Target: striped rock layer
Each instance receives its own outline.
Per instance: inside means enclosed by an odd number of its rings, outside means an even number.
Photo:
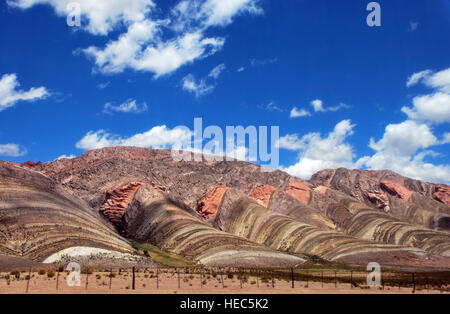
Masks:
[[[86,203],[74,197],[62,189],[55,182],[39,173],[12,166],[0,165],[0,253],[29,258],[36,261],[42,261],[46,257],[63,249],[74,246],[91,246],[125,252],[132,252],[131,248],[127,241],[119,236],[114,229],[103,220],[98,213],[89,208]]]
[[[292,267],[300,264],[305,261],[298,257],[282,253],[228,233],[215,229],[183,204],[171,199],[166,195],[155,190],[144,187],[137,192],[133,202],[127,210],[124,218],[129,237],[136,240],[153,243],[162,249],[189,258],[194,261],[209,266],[258,267],[279,266]]]

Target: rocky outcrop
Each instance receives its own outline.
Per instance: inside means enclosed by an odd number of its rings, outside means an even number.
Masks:
[[[394,217],[402,220],[432,228],[437,224],[432,222],[440,220],[436,217],[432,216],[441,214],[450,215],[450,208],[447,203],[449,200],[449,188],[444,185],[438,185],[415,180],[401,176],[391,171],[386,170],[382,171],[350,170],[341,168],[342,169],[324,170],[316,174],[311,178],[310,182],[316,186],[325,186],[342,192],[360,202],[375,208],[380,209]]]
[[[225,186],[215,186],[199,201],[197,202],[196,209],[197,213],[202,217],[208,220],[214,220],[217,214],[218,209],[222,200],[224,194],[228,188]]]
[[[285,192],[302,203],[306,205],[308,205],[310,200],[311,194],[311,188],[299,182],[298,182],[291,185],[289,185],[285,188]]]
[[[276,191],[276,188],[272,186],[266,185],[261,185],[263,186],[258,186],[253,188],[250,194],[252,198],[262,205],[266,207],[268,206],[271,197],[273,192]]]
[[[412,191],[400,184],[395,183],[387,180],[382,180],[380,183],[380,187],[385,190],[390,194],[395,196],[406,201],[410,201],[411,197],[415,192]]]
[[[140,187],[146,184],[139,182],[132,182],[124,186],[118,188],[106,194],[106,198],[104,203],[100,208],[100,212],[111,221],[114,225],[119,226],[121,222],[126,210],[133,199],[136,192]]]
[[[91,209],[86,202],[69,193],[53,180],[35,171],[31,171],[21,167],[6,165],[0,162],[0,254],[4,254],[28,258],[34,261],[42,261],[48,256],[63,249],[74,246],[89,246],[130,253],[132,249],[126,240],[119,236],[112,226],[104,221],[99,213]]]
[[[434,199],[438,200],[440,202],[449,206],[450,206],[450,187],[445,185],[436,185],[435,191],[433,194]]]

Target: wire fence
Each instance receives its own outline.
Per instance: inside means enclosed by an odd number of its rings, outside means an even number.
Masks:
[[[195,268],[191,267],[181,268],[123,268],[96,270],[85,268],[78,273],[66,270],[62,267],[42,269],[30,269],[26,271],[14,271],[6,273],[0,273],[0,293],[102,293],[126,291],[133,292],[150,293],[156,290],[181,290],[185,292],[203,290],[207,293],[212,293],[216,290],[223,289],[237,292],[241,291],[288,290],[293,289],[312,290],[343,291],[373,289],[389,292],[413,293],[420,292],[446,293],[450,292],[450,272],[416,273],[409,273],[385,272],[381,274],[381,280],[379,286],[375,287],[368,286],[367,281],[368,272],[358,271],[353,271],[310,269],[253,269],[231,268]]]

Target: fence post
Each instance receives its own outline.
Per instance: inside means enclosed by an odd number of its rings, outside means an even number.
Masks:
[[[88,288],[88,283],[89,273],[89,269],[86,268],[86,281],[85,290],[89,289]]]
[[[224,283],[223,273],[223,269],[221,269],[220,272],[221,279],[222,285],[223,290],[225,288]]]
[[[307,282],[306,286],[309,287],[309,270],[306,270],[306,282]]]
[[[178,268],[176,268],[178,280],[178,288],[179,290],[181,286],[180,283],[180,274]]]
[[[135,290],[135,268],[133,265],[132,270],[132,290]]]
[[[426,277],[426,285],[428,293],[430,292],[429,285],[428,277]]]
[[[27,283],[26,290],[26,294],[28,294],[29,289],[29,285],[31,277],[32,268],[30,266],[29,273]]]
[[[59,286],[59,272],[60,274],[59,267],[57,271],[56,285],[56,289],[58,292]]]
[[[321,271],[321,280],[322,288],[324,288],[324,278],[323,271]]]
[[[415,273],[412,273],[413,288],[413,293],[415,293],[416,288],[415,277]]]
[[[272,284],[272,288],[276,287],[275,286],[274,277],[273,271],[271,271],[271,276]]]
[[[239,269],[239,273],[240,285],[241,290],[242,288],[242,280],[243,282],[242,277],[242,271],[243,270]]]
[[[296,288],[295,287],[295,283],[294,272],[293,268],[291,268],[291,273],[292,289]]]
[[[261,270],[257,269],[257,278],[256,276],[257,287],[259,290],[259,281],[260,271]]]
[[[335,288],[337,288],[337,273],[335,270]]]
[[[201,288],[203,288],[203,269],[201,266],[200,273],[200,278],[201,284]]]
[[[156,274],[156,288],[159,289],[159,268],[157,265]]]
[[[112,268],[111,267],[110,274],[109,289],[110,291],[112,288],[112,276],[113,276],[112,272]]]
[[[350,277],[350,281],[351,289],[353,289],[353,271],[351,271]]]

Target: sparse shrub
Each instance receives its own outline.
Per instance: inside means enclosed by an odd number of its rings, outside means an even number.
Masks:
[[[20,271],[16,270],[14,270],[10,272],[10,275],[14,276],[17,280],[18,279],[20,278]]]
[[[47,272],[43,269],[42,269],[38,271],[38,274],[41,275],[45,275],[46,273]]]
[[[234,277],[234,275],[230,273],[228,273],[227,276],[228,279],[233,279]]]
[[[53,270],[49,270],[47,273],[47,277],[49,278],[53,278],[55,276],[55,272]]]
[[[63,272],[65,270],[64,266],[59,266],[58,268],[58,272]]]
[[[101,275],[99,274],[97,274],[96,277],[97,280],[100,280],[101,279]]]
[[[85,269],[82,269],[81,274],[89,274],[89,275],[93,273],[92,269],[87,268],[83,268]]]

